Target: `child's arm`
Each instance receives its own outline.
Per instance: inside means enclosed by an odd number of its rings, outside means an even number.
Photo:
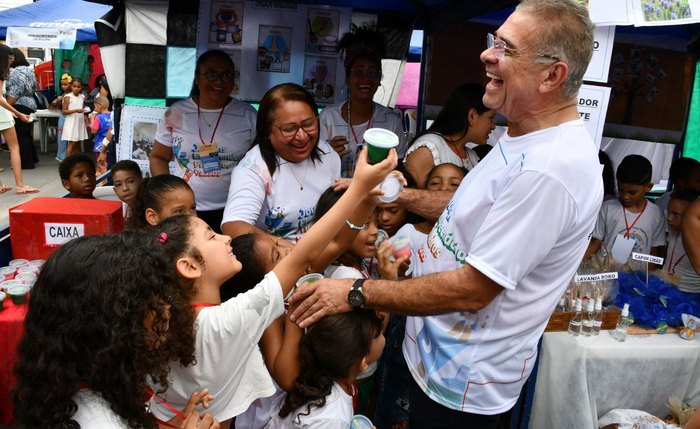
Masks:
[[[395,150],[391,150],[388,158],[378,164],[372,165],[367,164],[367,151],[365,147],[360,154],[353,180],[348,189],[336,204],[317,222],[310,229],[299,241],[295,247],[273,270],[280,282],[284,297],[290,292],[298,279],[303,273],[306,267],[317,258],[342,227],[346,227],[347,213],[353,213],[366,194],[381,182],[391,171],[397,162],[397,155]]]
[[[93,112],[89,115],[91,126],[92,135],[93,134],[97,134],[100,128],[100,120],[95,112]]]
[[[210,395],[208,389],[204,387],[204,389],[192,393],[184,409],[182,410],[181,415],[177,415],[166,422],[177,427],[181,427],[185,422],[181,416],[187,416],[196,411],[196,406],[201,404],[205,409],[209,407],[209,401],[213,401],[214,397]],[[170,426],[166,426],[159,423],[159,428],[164,429]]]
[[[71,110],[70,108],[69,110],[70,101],[70,97],[65,96],[63,97],[62,108],[62,112],[64,115],[68,115],[72,114],[76,112],[75,109]]]
[[[300,370],[299,353],[299,344],[303,335],[303,331],[294,323],[290,321],[288,315],[285,314],[274,321],[265,331],[259,343],[265,362],[269,372],[277,383],[283,390],[288,391],[292,389]]]
[[[599,250],[602,244],[601,240],[595,238],[591,238],[590,242],[586,251],[584,254],[584,261],[588,261],[591,257],[593,255]]]
[[[377,255],[378,267],[377,269],[381,279],[388,280],[399,280],[401,270],[405,273],[406,269],[403,269],[404,265],[409,261],[410,257],[405,256],[395,259],[392,263],[391,256],[393,255],[394,245],[387,240],[382,242],[377,250]]]

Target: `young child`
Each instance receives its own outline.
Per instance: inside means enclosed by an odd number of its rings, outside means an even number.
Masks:
[[[67,156],[59,165],[59,174],[63,186],[69,193],[68,198],[94,199],[93,192],[96,186],[96,167],[94,159],[82,153],[78,153]]]
[[[156,225],[166,218],[179,214],[196,215],[196,206],[194,193],[188,184],[182,178],[167,174],[144,179],[139,187],[134,199],[132,215],[127,218],[126,229],[135,230],[145,228]]]
[[[60,87],[61,93],[50,103],[56,108],[60,110],[57,129],[58,137],[58,144],[56,160],[60,162],[65,159],[68,142],[62,138],[64,124],[65,122],[65,116],[63,113],[63,97],[71,92],[72,77],[68,74],[62,74],[60,81]]]
[[[402,346],[405,335],[406,316],[391,314],[386,331],[386,344],[377,373],[377,381],[378,387],[376,411],[372,422],[378,427],[385,428],[404,427],[408,426],[409,392],[412,379],[403,355]],[[410,263],[405,275],[410,276],[415,265],[427,255],[427,237],[435,222],[423,220],[415,224],[407,223],[396,232],[396,237],[407,236],[411,250]],[[426,179],[426,189],[438,191],[456,191],[467,172],[464,168],[451,163],[443,163],[432,168],[429,172]],[[393,251],[393,246],[387,242],[381,244],[377,252],[380,266],[389,263],[389,258]]]
[[[84,114],[84,103],[85,95],[82,93],[83,87],[82,81],[78,78],[74,78],[71,83],[71,93],[63,95],[62,108],[62,112],[65,116],[65,119],[61,139],[68,141],[66,155],[70,155],[79,151],[78,143],[88,138]]]
[[[222,428],[228,428],[230,419],[246,410],[255,399],[272,395],[276,391],[257,345],[265,329],[284,313],[284,297],[288,296],[310,262],[317,258],[345,224],[347,213],[352,213],[375,186],[382,181],[397,163],[396,151],[392,150],[386,160],[370,166],[366,161],[366,149],[361,152],[353,181],[341,199],[299,240],[294,249],[253,289],[221,303],[220,286],[241,269],[241,265],[231,250],[230,237],[217,234],[203,221],[195,217],[174,216],[157,225],[166,247],[173,257],[173,263],[184,282],[192,282],[196,291],[190,302],[196,317],[197,330],[196,347],[197,364],[188,366],[172,363],[170,373],[172,384],[163,395],[172,407],[183,408],[191,392],[206,386],[216,399],[209,407],[209,411],[222,422]],[[170,419],[173,415],[168,407],[152,399],[149,404],[154,415],[164,420]],[[275,368],[278,359],[281,363],[295,358],[295,349],[282,351],[268,366]],[[162,384],[153,390],[165,389]]]
[[[665,243],[665,224],[663,214],[659,207],[649,203],[644,195],[652,189],[652,165],[644,156],[634,154],[626,156],[621,162],[617,169],[616,174],[618,193],[618,199],[604,201],[588,248],[583,259],[587,260],[600,249],[603,241],[618,263],[626,263],[632,252],[659,256]]]
[[[276,412],[266,428],[271,429],[304,428],[349,428],[353,413],[353,398],[356,394],[353,384],[357,375],[378,359],[384,346],[384,339],[381,320],[373,310],[355,310],[350,312],[325,317],[308,329],[300,342],[299,351],[301,365],[300,372],[294,387],[272,407]]]
[[[126,428],[130,427],[155,428],[155,421],[144,405],[148,379],[168,383],[168,363],[173,360],[192,361],[194,356],[192,321],[172,316],[188,313],[186,298],[187,292],[178,285],[177,277],[168,258],[154,234],[125,232],[120,234],[84,236],[70,241],[58,249],[47,259],[32,290],[25,325],[25,334],[18,349],[19,360],[15,370],[17,385],[13,393],[14,415],[20,428]],[[188,418],[185,429],[217,427],[209,415],[200,422],[196,411]]]
[[[688,205],[700,197],[700,192],[690,189],[683,189],[672,192],[668,205],[668,214],[667,218],[668,230],[668,242],[663,269],[666,273],[675,279],[674,283],[678,284],[679,289],[685,292],[696,293],[700,293],[700,275],[693,268],[686,254],[685,246],[682,236],[682,217]]]
[[[113,189],[118,198],[121,200],[124,206],[124,214],[126,220],[134,211],[137,194],[143,180],[142,172],[137,163],[131,160],[122,160],[114,164],[111,169],[111,175],[113,183]]]
[[[95,154],[95,159],[98,160],[103,146],[103,141],[112,126],[112,118],[111,113],[109,110],[109,102],[106,97],[99,96],[94,99],[94,111],[90,113],[89,118],[91,125],[91,132],[95,135],[93,147],[93,151]],[[99,163],[98,166],[106,171],[106,164]]]
[[[663,210],[665,216],[669,214],[667,209],[671,195],[675,191],[688,189],[700,191],[700,161],[693,158],[683,157],[674,160],[669,170],[669,181],[673,184],[674,190],[666,193],[659,197],[654,203]]]

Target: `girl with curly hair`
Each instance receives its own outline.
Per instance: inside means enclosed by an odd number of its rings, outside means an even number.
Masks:
[[[353,399],[357,393],[353,384],[356,377],[378,359],[384,346],[384,339],[381,320],[374,310],[355,310],[348,313],[338,314],[326,317],[312,326],[302,338],[299,347],[301,369],[294,387],[273,407],[279,411],[266,426],[267,429],[278,429],[320,427],[328,429],[345,429],[349,427],[353,414]]]
[[[175,359],[184,365],[194,363],[193,320],[185,302],[192,292],[181,288],[167,256],[154,233],[125,232],[117,235],[100,235],[81,237],[67,243],[53,253],[44,265],[33,289],[25,324],[25,333],[19,347],[19,361],[15,368],[18,384],[13,393],[14,415],[20,428],[83,428],[118,429],[157,428],[156,421],[146,408],[148,381],[157,381],[165,387],[168,383],[168,363]],[[196,428],[198,414],[192,412],[185,428]],[[219,427],[207,415],[198,427]]]
[[[355,176],[346,192],[324,217],[316,222],[304,235],[289,254],[285,257],[253,289],[221,303],[220,286],[243,268],[231,249],[231,237],[215,233],[203,220],[190,216],[174,216],[159,223],[157,229],[167,236],[166,250],[170,252],[175,267],[183,280],[192,283],[196,292],[189,302],[196,315],[196,365],[183,366],[180,361],[172,364],[170,370],[171,385],[163,395],[174,408],[185,406],[188,392],[207,387],[216,399],[210,406],[209,411],[222,422],[222,428],[228,428],[230,419],[242,413],[257,399],[272,395],[276,390],[267,368],[274,373],[277,367],[297,360],[299,336],[285,336],[283,344],[266,354],[265,364],[258,345],[266,328],[284,313],[284,297],[290,296],[296,282],[304,273],[310,262],[316,259],[346,224],[347,215],[356,209],[375,186],[383,180],[397,163],[396,151],[392,151],[386,160],[374,165],[366,164],[366,150],[361,153]],[[150,404],[153,414],[164,420],[172,417],[172,412],[165,404],[152,400]],[[183,234],[188,238],[181,244]]]

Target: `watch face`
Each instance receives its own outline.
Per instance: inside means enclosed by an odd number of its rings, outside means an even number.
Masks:
[[[349,292],[348,299],[351,306],[351,307],[356,308],[361,308],[363,307],[365,302],[365,298],[361,291],[359,290],[354,289]]]

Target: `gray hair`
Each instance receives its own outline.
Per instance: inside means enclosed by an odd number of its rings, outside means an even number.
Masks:
[[[569,73],[562,86],[566,98],[574,98],[582,84],[584,75],[593,53],[594,41],[593,31],[595,25],[591,22],[587,9],[574,0],[522,0],[515,10],[534,16],[539,23],[537,31],[532,33],[529,40],[530,47],[539,54],[535,61],[539,63],[551,62],[555,58],[567,64],[569,68]]]

